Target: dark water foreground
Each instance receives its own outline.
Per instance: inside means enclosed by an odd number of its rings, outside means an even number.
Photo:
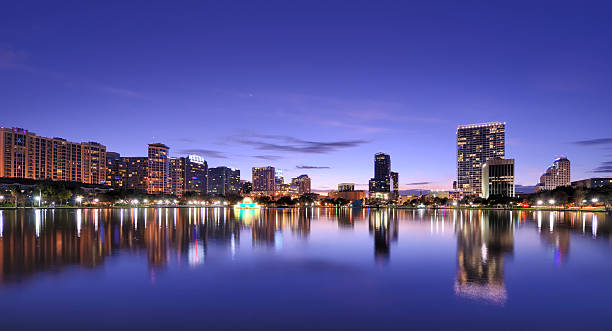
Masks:
[[[4,331],[17,328],[72,329],[290,329],[408,329],[438,328],[457,329],[610,329],[612,310],[612,216],[600,213],[500,211],[452,211],[335,209],[297,209],[235,210],[229,208],[36,210],[0,211],[0,326]]]

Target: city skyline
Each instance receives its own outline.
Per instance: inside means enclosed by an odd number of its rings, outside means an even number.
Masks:
[[[277,3],[273,15],[260,5],[237,8],[224,4],[203,4],[189,10],[152,5],[144,15],[137,4],[110,4],[101,10],[85,3],[59,7],[42,3],[33,11],[24,11],[21,3],[11,3],[0,15],[5,27],[0,32],[0,106],[5,127],[23,127],[45,137],[59,136],[71,141],[97,141],[121,155],[140,156],[145,145],[159,141],[171,147],[170,156],[202,155],[211,167],[230,166],[249,174],[252,166],[272,165],[284,172],[286,178],[297,177],[307,168],[315,191],[334,189],[339,182],[354,182],[360,190],[366,188],[373,169],[354,165],[369,164],[372,155],[379,151],[392,155],[396,171],[402,175],[400,189],[450,189],[455,178],[455,133],[458,125],[494,121],[507,122],[507,153],[517,160],[515,184],[533,186],[553,159],[566,155],[572,162],[572,180],[611,176],[612,140],[609,134],[611,69],[607,63],[612,51],[604,41],[612,38],[605,10],[557,3],[553,6],[515,2],[509,11],[480,5],[468,9],[451,2],[434,6],[391,3],[386,6],[328,4],[325,9]],[[105,15],[118,18],[113,29],[97,29],[106,22]],[[549,38],[550,33],[563,38]]]

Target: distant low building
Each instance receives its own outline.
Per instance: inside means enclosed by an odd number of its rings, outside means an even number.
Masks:
[[[350,192],[355,190],[355,184],[353,183],[341,183],[339,184],[338,185],[338,192]]]
[[[585,179],[577,181],[571,182],[571,186],[574,188],[580,188],[584,189],[591,188],[607,186],[612,186],[612,178],[588,178],[590,179]]]
[[[340,198],[349,201],[363,200],[366,196],[366,191],[364,190],[354,190],[352,191],[331,191],[328,193],[328,197],[334,199],[338,199]]]

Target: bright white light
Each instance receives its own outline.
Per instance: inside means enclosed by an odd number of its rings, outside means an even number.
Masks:
[[[542,205],[543,203],[543,201],[542,200],[538,200],[537,203],[538,205]]]
[[[35,200],[38,201],[42,200],[41,199],[41,197],[39,196],[35,196]]]
[[[455,206],[457,206],[457,201],[453,201],[452,205]]]
[[[148,203],[148,199],[144,199],[143,201],[144,203]]]
[[[83,197],[79,196],[77,197],[76,198],[76,202],[81,203],[83,199]]]
[[[4,200],[4,196],[0,196],[0,200]]]
[[[596,198],[594,198],[590,201],[593,203],[597,203],[598,201],[598,199]]]
[[[97,203],[99,202],[99,199],[95,198],[97,199],[94,199],[94,202]]]
[[[165,200],[165,202],[164,200],[165,204],[169,204],[169,200]]]
[[[548,204],[554,205],[555,204],[555,200],[552,199],[548,201],[550,203]]]

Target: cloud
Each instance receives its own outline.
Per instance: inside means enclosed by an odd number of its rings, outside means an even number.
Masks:
[[[120,96],[128,97],[133,98],[139,98],[143,99],[146,97],[142,94],[131,90],[106,86],[100,86],[98,89],[103,92],[104,92]]]
[[[282,156],[272,155],[254,155],[253,158],[256,158],[264,160],[268,160],[272,161],[281,159],[283,158]]]
[[[177,141],[191,143],[195,143],[196,141],[196,140],[192,138],[188,138],[182,137],[184,138],[177,138],[173,140]]]
[[[417,185],[426,185],[432,183],[430,182],[411,182],[413,183],[409,183],[403,184],[408,186]]]
[[[237,143],[251,146],[257,149],[262,150],[311,154],[324,154],[334,152],[340,149],[355,147],[369,142],[368,141],[360,140],[322,141],[312,141],[304,140],[288,136],[268,135],[252,135],[250,136],[243,136],[231,138],[230,139]]]
[[[146,99],[144,95],[136,91],[118,87],[101,84],[93,80],[75,75],[63,73],[32,66],[26,63],[25,59],[29,57],[29,53],[0,47],[0,69],[13,69],[34,74],[63,82],[67,86],[75,88],[84,88],[95,91],[101,92],[118,96],[131,98]]]
[[[591,172],[598,173],[612,173],[612,161],[605,161],[600,164],[601,165],[597,167]]]
[[[330,167],[328,166],[317,166],[301,165],[297,165],[296,168],[299,169],[330,169]]]
[[[180,152],[179,153],[188,155],[191,154],[195,154],[203,156],[205,158],[213,158],[224,159],[228,159],[228,156],[225,155],[225,153],[219,151],[203,149],[183,149],[185,150],[180,150]]]
[[[572,143],[574,144],[584,146],[588,146],[605,145],[612,144],[612,138],[599,138],[597,139],[586,140],[580,141],[576,141]]]
[[[20,61],[28,56],[27,52],[16,51],[6,48],[0,48],[0,69],[7,68],[14,68],[19,66]]]

